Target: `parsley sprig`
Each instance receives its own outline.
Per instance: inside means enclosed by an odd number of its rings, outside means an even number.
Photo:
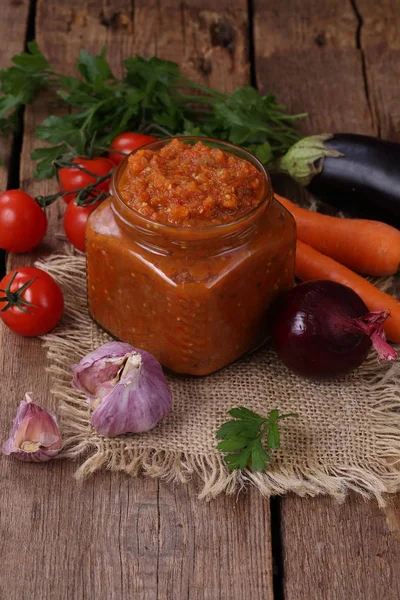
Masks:
[[[275,409],[270,411],[268,417],[263,417],[245,407],[232,408],[228,413],[234,420],[227,421],[220,427],[216,434],[217,438],[223,440],[217,445],[217,449],[225,453],[224,459],[230,470],[250,468],[255,471],[261,471],[265,469],[271,458],[266,449],[279,449],[280,443],[279,421],[289,417],[297,417],[297,413],[279,414],[279,410]]]
[[[153,57],[146,59],[136,56],[124,60],[124,76],[118,79],[111,70],[104,49],[98,56],[81,49],[76,66],[77,76],[66,75],[56,71],[40,50],[36,42],[29,42],[27,51],[14,57],[12,67],[0,71],[0,86],[3,94],[0,98],[0,132],[6,133],[17,124],[19,109],[32,101],[40,89],[52,89],[60,103],[68,107],[68,114],[48,116],[36,130],[36,137],[47,142],[49,146],[32,151],[32,158],[38,161],[34,175],[41,180],[55,175],[56,161],[69,154],[89,157],[102,154],[114,137],[125,131],[150,132],[161,137],[172,135],[201,135],[223,140],[245,147],[255,154],[262,162],[267,163],[286,152],[300,137],[295,127],[296,120],[306,115],[288,115],[284,106],[280,105],[272,94],[262,96],[252,86],[245,86],[229,94],[209,88],[182,76],[176,63]]]

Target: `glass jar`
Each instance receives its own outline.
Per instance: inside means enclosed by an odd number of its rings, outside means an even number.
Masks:
[[[162,365],[178,373],[205,375],[220,369],[245,353],[261,345],[267,336],[270,317],[269,308],[278,295],[294,286],[295,232],[294,219],[274,197],[270,179],[262,164],[249,153],[230,144],[202,138],[180,138],[183,142],[192,144],[198,141],[234,154],[252,163],[263,175],[265,190],[261,202],[242,218],[228,223],[198,227],[178,227],[149,220],[125,204],[118,193],[118,184],[128,160],[121,161],[113,176],[110,196],[90,216],[86,232],[87,242],[88,292],[90,314],[99,325],[115,337],[152,353]],[[171,139],[148,144],[145,149],[158,150]]]

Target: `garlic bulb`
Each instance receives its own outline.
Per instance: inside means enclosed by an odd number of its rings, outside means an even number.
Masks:
[[[148,431],[156,426],[159,421],[167,416],[172,407],[172,397],[160,364],[150,353],[121,342],[109,342],[83,358],[78,365],[73,366],[73,386],[84,392],[95,409],[92,415],[92,425],[99,433],[112,437],[125,433],[139,433]]]
[[[13,456],[19,460],[35,462],[42,462],[47,461],[58,455],[62,445],[61,435],[57,423],[56,417],[48,411],[40,407],[34,402],[29,394],[26,394],[25,399],[21,402],[8,440],[3,444],[2,451],[4,454]]]

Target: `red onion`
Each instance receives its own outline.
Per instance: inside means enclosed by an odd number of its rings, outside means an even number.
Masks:
[[[330,377],[344,374],[357,368],[364,362],[373,344],[380,359],[393,360],[397,358],[397,353],[385,340],[383,324],[390,315],[386,311],[370,312],[361,298],[349,287],[330,281],[313,281],[298,285],[284,296],[276,312],[273,330],[273,342],[279,357],[294,372],[307,377]]]

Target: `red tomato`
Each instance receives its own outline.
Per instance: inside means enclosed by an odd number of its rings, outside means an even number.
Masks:
[[[61,190],[68,192],[81,189],[96,181],[96,176],[103,176],[108,174],[115,167],[115,163],[109,159],[104,157],[96,157],[92,159],[78,158],[73,159],[73,163],[78,165],[93,174],[92,176],[78,168],[70,167],[71,168],[63,167],[58,170],[58,176]],[[99,192],[103,191],[108,192],[110,181],[109,177],[94,187]],[[64,194],[63,199],[68,203],[75,198],[77,192]]]
[[[0,194],[0,248],[12,252],[27,252],[38,246],[45,236],[47,229],[47,219],[43,210],[32,196],[20,190],[9,190]]]
[[[6,310],[0,313],[0,317],[11,330],[25,336],[36,336],[45,334],[54,328],[62,316],[64,305],[63,295],[61,289],[52,277],[43,270],[33,267],[22,267],[12,271],[6,275],[0,283],[0,310],[4,309],[8,304],[12,305]],[[27,284],[26,289],[20,289]]]
[[[85,253],[85,240],[86,224],[90,213],[102,202],[100,201],[88,206],[79,206],[74,202],[70,202],[67,207],[64,217],[64,230],[68,239],[74,247]]]
[[[110,148],[113,150],[124,153],[125,155],[129,154],[138,148],[159,139],[157,137],[140,134],[139,133],[125,132],[116,137],[112,142]],[[117,165],[124,159],[124,155],[110,151],[107,156]]]

